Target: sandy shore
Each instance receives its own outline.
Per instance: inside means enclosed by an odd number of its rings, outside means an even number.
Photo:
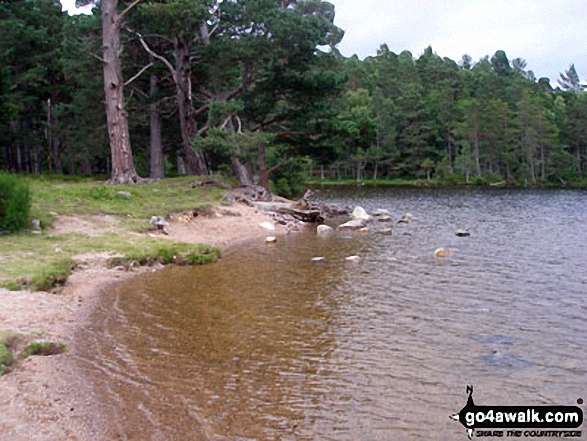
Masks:
[[[64,288],[57,293],[0,290],[0,330],[8,330],[24,335],[20,346],[33,339],[64,342],[69,349],[68,353],[49,357],[35,356],[19,361],[8,375],[0,377],[0,440],[104,440],[101,429],[104,423],[100,419],[99,405],[93,402],[91,389],[84,381],[75,345],[76,332],[88,324],[92,312],[99,300],[102,291],[110,284],[155,271],[159,268],[143,268],[126,271],[106,268],[107,253],[97,253],[74,257],[80,266],[69,279]],[[205,243],[219,246],[224,250],[248,241],[285,233],[285,228],[277,224],[275,232],[269,232],[258,225],[264,222],[271,222],[271,218],[255,209],[240,204],[227,207],[218,207],[207,214],[195,218],[179,214],[174,215],[168,227],[169,236],[162,236],[161,240],[174,239],[192,243]],[[85,219],[69,216],[55,223],[54,228],[60,232],[82,232],[99,234],[94,224]]]

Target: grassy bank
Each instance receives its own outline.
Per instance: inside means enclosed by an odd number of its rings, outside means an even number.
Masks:
[[[220,250],[206,245],[191,245],[142,234],[148,230],[151,216],[165,216],[169,213],[208,208],[220,203],[224,190],[214,187],[200,187],[192,189],[189,184],[197,179],[192,176],[169,179],[142,185],[109,186],[100,181],[89,179],[79,179],[71,180],[42,177],[26,178],[32,193],[31,218],[41,220],[42,232],[26,231],[0,237],[0,285],[12,289],[28,288],[34,290],[44,290],[63,283],[77,264],[76,256],[87,253],[108,252],[114,255],[112,265],[125,263],[134,265],[147,264],[154,262],[196,264],[211,262],[219,257]],[[70,232],[53,231],[51,227],[57,218],[66,216],[82,222],[88,231]]]

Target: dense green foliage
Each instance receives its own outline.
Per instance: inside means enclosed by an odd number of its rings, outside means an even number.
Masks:
[[[31,201],[30,200],[30,192],[27,184],[21,179],[14,175],[0,173],[0,230],[16,231],[24,228],[28,224]]]
[[[469,182],[504,181],[511,183],[536,183],[540,181],[564,182],[582,177],[587,145],[586,132],[579,128],[587,119],[587,98],[573,66],[560,78],[564,90],[553,90],[545,77],[537,81],[531,71],[525,72],[525,60],[517,59],[510,63],[504,51],[497,51],[492,58],[486,57],[474,64],[465,55],[459,64],[435,54],[429,46],[417,60],[408,51],[396,55],[383,44],[377,55],[362,62],[355,58],[344,60],[349,79],[347,91],[340,103],[343,127],[347,131],[346,142],[340,142],[345,160],[335,163],[360,180],[366,172],[399,177],[420,177]]]
[[[335,49],[344,32],[333,25],[334,6],[322,0],[189,0],[144,0],[128,10],[120,24],[123,47],[121,58],[135,167],[140,175],[158,177],[189,172],[194,153],[204,158],[206,170],[236,175],[241,182],[256,180],[290,197],[302,190],[305,173],[326,179],[391,177],[478,183],[500,181],[515,184],[550,182],[562,184],[582,179],[587,160],[587,94],[573,64],[561,76],[559,88],[553,89],[546,78],[537,79],[521,58],[510,61],[503,50],[475,62],[466,55],[458,62],[437,55],[429,46],[419,58],[406,51],[396,55],[383,44],[376,55],[362,61],[355,57],[346,59]],[[100,1],[91,16],[70,16],[62,12],[57,0],[0,0],[0,160],[4,169],[20,173],[109,174],[111,167],[101,68]],[[134,2],[120,0],[118,7],[120,12]]]

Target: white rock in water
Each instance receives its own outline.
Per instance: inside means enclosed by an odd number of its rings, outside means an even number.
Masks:
[[[470,232],[466,230],[462,229],[458,229],[455,233],[457,237],[466,237],[470,236]]]
[[[322,234],[328,234],[334,232],[334,230],[332,227],[325,225],[319,225],[317,228],[317,232],[319,235]]]
[[[370,231],[371,230],[367,227],[363,227],[365,228],[362,228],[358,231],[361,233],[369,233]]]
[[[269,244],[273,244],[277,243],[277,238],[273,236],[270,236],[266,238],[266,243]]]
[[[344,229],[357,230],[363,228],[365,225],[364,221],[360,220],[353,220],[339,226],[339,229],[344,230]]]
[[[316,258],[312,258],[311,261],[313,263],[324,263],[326,259],[323,257],[314,257]]]
[[[392,235],[392,230],[391,228],[387,228],[385,229],[381,229],[379,233],[383,235]]]
[[[372,216],[391,216],[391,212],[389,210],[385,209],[378,209],[373,212],[372,211]]]
[[[379,217],[379,222],[391,222],[392,220],[393,219],[389,216],[386,215],[384,216]]]
[[[368,221],[372,218],[371,217],[365,210],[365,209],[359,206],[354,209],[354,210],[351,216],[356,220]]]
[[[355,255],[356,256],[351,256],[346,258],[345,260],[348,262],[354,263],[358,263],[360,261],[360,257]]]
[[[264,222],[259,224],[260,227],[268,231],[275,231],[275,226],[273,223],[269,222]]]
[[[413,218],[412,214],[408,213],[407,213],[397,222],[400,223],[410,223]]]

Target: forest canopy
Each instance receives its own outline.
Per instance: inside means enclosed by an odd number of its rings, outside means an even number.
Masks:
[[[584,179],[587,148],[587,92],[573,65],[563,66],[558,86],[553,87],[548,78],[537,78],[520,57],[510,61],[502,49],[477,61],[466,55],[456,61],[443,57],[428,46],[418,58],[408,51],[396,54],[383,44],[375,56],[364,59],[342,57],[336,47],[345,33],[334,25],[335,6],[321,0],[105,0],[95,2],[92,15],[68,16],[56,0],[0,0],[0,168],[13,173],[107,175],[115,184],[180,174],[221,174],[234,176],[243,184],[259,183],[287,195],[299,190],[309,173],[326,179],[404,178],[435,179],[457,183],[505,182],[510,184],[565,183]]]

